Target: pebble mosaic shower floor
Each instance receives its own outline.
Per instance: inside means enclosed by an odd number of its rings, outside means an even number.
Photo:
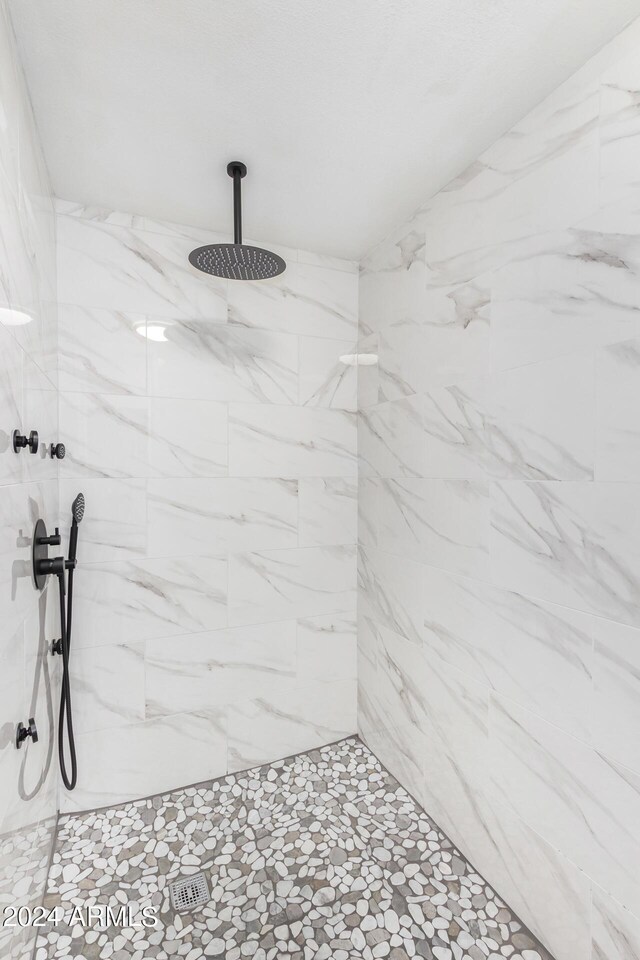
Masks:
[[[81,958],[88,960],[199,960],[204,957],[312,960],[427,958],[431,960],[553,960],[482,878],[357,738],[349,738],[331,746],[195,787],[101,811],[62,818],[45,903],[69,919],[75,906],[77,917],[85,918],[88,905],[109,905],[116,916],[120,905],[153,906],[159,911],[157,928],[57,924],[38,940],[36,959]],[[169,885],[178,878],[203,872],[211,894],[207,904],[189,913],[176,913],[170,904]]]

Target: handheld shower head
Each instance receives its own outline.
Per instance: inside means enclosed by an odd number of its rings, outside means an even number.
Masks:
[[[85,507],[85,499],[83,493],[79,493],[73,502],[72,507],[72,513],[73,519],[76,524],[80,522],[83,518]]]

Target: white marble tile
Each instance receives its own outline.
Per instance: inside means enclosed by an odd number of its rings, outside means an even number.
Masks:
[[[150,476],[173,477],[185,476],[198,477],[226,476],[227,472],[228,442],[227,404],[211,401],[152,397],[149,401],[149,429],[148,448]]]
[[[349,341],[355,340],[357,332],[358,292],[357,275],[304,263],[291,263],[280,277],[268,282],[230,284],[228,293],[229,305],[228,321],[235,326],[259,328],[305,336],[318,336]]]
[[[142,334],[146,329],[146,316],[138,314],[66,304],[59,304],[59,388],[67,392],[144,395],[146,391],[146,339]]]
[[[238,702],[229,709],[229,771],[233,772],[334,741],[355,731],[355,681],[335,681],[330,683],[307,681],[292,688],[287,696],[267,696]]]
[[[360,411],[358,417],[358,443],[359,471],[361,476],[388,477],[419,477],[427,475],[428,467],[424,411],[424,398],[419,394],[405,399],[381,404]]]
[[[37,453],[33,455],[24,450],[19,455],[22,459],[23,476],[24,480],[53,481],[57,475],[48,453],[50,443],[59,439],[57,394],[52,382],[33,359],[25,354],[23,362],[23,421],[27,426],[25,432],[28,436],[32,429],[36,429],[39,435],[39,443]]]
[[[187,262],[191,248],[189,238],[175,237],[65,216],[58,216],[58,291],[61,302],[87,307],[99,307],[171,318],[200,319],[219,322],[226,321],[226,281],[200,274]]]
[[[23,476],[24,459],[14,452],[12,442],[13,431],[18,428],[21,434],[25,432],[23,402],[23,351],[17,342],[5,328],[0,328],[0,483],[5,484],[18,483]]]
[[[419,315],[415,318],[408,318],[401,314],[381,330],[379,344],[380,399],[392,400],[428,390],[434,386],[454,383],[460,380],[483,375],[489,368],[489,347],[491,304],[491,290],[486,281],[481,278],[449,289],[425,288]]]
[[[300,249],[297,252],[297,259],[299,263],[324,267],[358,275],[359,263],[354,260],[348,260],[328,255]]]
[[[205,319],[186,319],[158,324],[163,340],[148,340],[148,386],[150,395],[179,397],[222,401],[296,403],[298,395],[298,343],[296,337],[267,330],[250,330],[209,322]]]
[[[229,471],[233,476],[276,477],[325,477],[332,476],[355,477],[357,469],[356,446],[356,415],[345,411],[314,408],[241,404],[231,404],[229,411]]]
[[[354,478],[314,478],[303,477],[298,482],[299,493],[298,542],[299,547],[307,547],[340,544],[355,544],[357,539],[357,504],[358,484]]]
[[[586,744],[565,734],[506,700],[493,698],[491,709],[491,771],[496,792],[513,811],[590,876],[598,876],[598,882],[626,907],[637,911],[640,904],[640,874],[637,867],[640,850],[640,777],[629,770],[603,757]]]
[[[78,785],[72,793],[62,790],[60,801],[61,811],[85,810],[167,791],[189,784],[225,775],[227,765],[227,746],[225,718],[212,705],[206,713],[179,714],[115,728],[79,734],[76,738],[79,772]]]
[[[78,647],[74,639],[74,649],[70,664],[73,719],[76,730],[84,734],[93,731],[119,727],[145,719],[145,667],[143,643],[112,644],[98,647]]]
[[[571,354],[638,335],[640,248],[637,238],[600,230],[595,224],[593,229],[580,228],[539,236],[523,250],[514,252],[512,259],[492,274],[491,359],[493,369],[500,370]]]
[[[6,628],[0,641],[0,695],[3,707],[3,734],[0,744],[0,829],[11,812],[11,807],[15,806],[18,794],[17,783],[22,759],[15,749],[15,726],[19,721],[23,711],[24,695],[23,673],[24,669],[24,629],[22,623],[13,631]]]
[[[378,334],[361,337],[357,344],[357,352],[359,359],[363,357],[363,362],[359,362],[357,368],[357,406],[359,411],[375,405],[379,402],[379,369]]]
[[[299,620],[297,624],[297,667],[299,676],[306,679],[327,681],[342,680],[355,680],[357,676],[357,648],[355,615],[339,614]]]
[[[44,518],[50,527],[54,526],[58,506],[56,483],[52,481],[48,483],[29,483],[8,485],[2,489],[0,500],[0,612],[4,630],[12,636],[38,604],[38,595],[33,586],[31,554],[33,530],[38,518]]]
[[[85,563],[134,559],[145,556],[147,547],[146,510],[146,482],[140,479],[65,479],[60,481],[60,499],[62,516],[66,518],[70,515],[71,505],[78,493],[83,491],[85,498],[85,511],[79,532],[78,559]],[[61,530],[65,536],[68,529],[66,522]]]
[[[229,623],[234,625],[273,621],[291,617],[302,618],[354,609],[356,582],[356,560],[354,546],[334,546],[244,553],[229,556]]]
[[[79,563],[74,584],[74,647],[121,644],[157,637],[169,637],[224,627],[227,622],[227,558],[181,556],[155,559],[144,559],[113,563]],[[83,556],[82,527],[80,533],[79,556]]]
[[[150,480],[148,484],[148,554],[153,557],[189,555],[219,556],[224,550],[263,549],[297,546],[297,482],[293,480],[230,477],[226,478],[189,478]]]
[[[640,339],[633,339],[614,344],[599,351],[596,358],[596,385],[597,407],[596,438],[596,477],[600,480],[640,480],[640,418],[638,413],[640,397]]]
[[[635,509],[638,485],[625,483],[533,482],[510,481],[492,485],[492,534],[491,565],[494,582],[516,591],[640,626],[638,575],[640,568],[639,523]]]
[[[622,907],[602,890],[595,886],[593,897],[592,921],[593,935],[593,947],[592,960],[633,960],[640,955],[640,918]]]
[[[378,515],[378,491],[379,481],[374,478],[362,477],[358,483],[357,499],[358,515],[358,531],[357,542],[365,547],[375,547],[377,543]]]
[[[484,478],[490,459],[488,420],[489,384],[487,379],[479,379],[430,390],[425,396],[416,399],[420,412],[424,436],[424,462],[421,475],[429,477],[479,479]]]
[[[66,454],[59,467],[61,478],[146,477],[149,473],[149,402],[146,398],[118,395],[107,396],[99,394],[61,393],[59,400],[59,434],[66,447]]]
[[[595,381],[593,356],[588,352],[532,364],[496,374],[491,379],[489,443],[491,452],[490,471],[493,476],[543,480],[554,479],[592,479],[594,472]]]
[[[379,493],[379,520],[378,543],[383,550],[468,576],[474,576],[482,579],[488,577],[489,543],[489,489],[484,481],[418,479],[420,480],[387,480],[381,483]]]
[[[569,733],[587,739],[591,736],[593,669],[593,648],[592,631],[594,618],[586,614],[435,570],[425,570],[422,585],[426,614],[424,624],[424,643],[426,649],[488,688],[496,691],[550,721]]]
[[[387,324],[404,316],[416,320],[423,313],[425,288],[425,219],[423,211],[419,210],[408,222],[403,224],[364,258],[360,270],[359,295],[359,321],[361,337],[377,333]]]
[[[287,696],[296,688],[296,625],[293,621],[254,625],[172,638],[155,639],[147,642],[145,664],[147,717],[168,716],[175,713],[204,711],[214,704],[219,708],[252,698]]]
[[[598,204],[599,144],[597,123],[598,109],[598,85],[593,83],[587,87],[578,86],[568,94],[564,105],[560,96],[552,107],[547,101],[512,129],[511,138],[503,138],[453,181],[431,201],[428,227],[428,257],[440,260],[494,245],[512,243],[521,238],[570,225],[594,212]]]
[[[594,676],[594,690],[592,720],[594,746],[603,754],[626,765],[640,774],[640,745],[637,734],[640,722],[640,631],[636,629],[604,619],[595,619],[593,628],[595,643]]]
[[[378,549],[360,549],[358,559],[359,614],[375,621],[418,645],[422,644],[428,611],[424,589],[424,585],[428,572],[423,564],[417,563],[406,558],[387,554]]]
[[[359,369],[354,359],[358,349],[354,342],[347,341],[323,339],[319,337],[300,337],[299,354],[299,403],[304,406],[326,407],[353,411],[357,410],[357,382]]]
[[[603,207],[620,202],[637,212],[639,195],[638,163],[640,159],[640,120],[637,109],[638,95],[640,91],[640,72],[635,50],[631,55],[618,60],[602,75],[600,93],[600,129],[601,133],[600,168],[600,202]]]

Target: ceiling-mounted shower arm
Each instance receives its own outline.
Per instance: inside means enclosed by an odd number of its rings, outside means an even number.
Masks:
[[[233,180],[234,221],[234,244],[242,245],[242,220],[241,197],[241,180],[247,175],[247,168],[245,164],[239,161],[231,161],[227,167],[227,173]]]

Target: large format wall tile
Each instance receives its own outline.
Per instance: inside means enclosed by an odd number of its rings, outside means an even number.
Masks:
[[[99,307],[136,313],[147,313],[169,318],[199,318],[210,321],[226,322],[226,281],[205,277],[188,264],[189,240],[70,217],[61,216],[58,222],[58,295],[62,302],[87,307]]]
[[[231,625],[273,621],[290,617],[303,618],[327,613],[342,612],[353,609],[355,596],[356,578],[355,546],[335,546],[300,549],[277,550],[231,555],[229,561],[229,616]]]
[[[73,794],[62,794],[61,811],[93,808],[133,799],[220,776],[227,772],[227,741],[225,716],[212,705],[206,712],[181,714],[80,734],[76,738],[78,762],[82,777]]]
[[[168,637],[216,629],[225,626],[227,621],[227,557],[180,556],[109,563],[79,563],[74,586],[74,648],[106,644],[121,644],[157,637]]]
[[[235,326],[258,328],[300,335],[354,341],[357,333],[357,285],[352,274],[302,263],[290,263],[283,275],[268,283],[238,283],[229,285],[229,322]]]
[[[609,620],[597,619],[594,623],[595,648],[594,665],[593,743],[600,752],[621,762],[640,774],[640,742],[637,735],[640,722],[640,631]]]
[[[230,478],[209,479],[195,478],[150,481],[148,485],[148,552],[155,557],[195,554],[218,556],[227,550],[240,550],[297,546],[297,482],[262,478]]]
[[[596,887],[593,899],[593,960],[632,960],[640,954],[640,918],[631,914],[603,892]]]
[[[226,401],[296,403],[298,394],[298,341],[296,337],[263,330],[250,330],[199,320],[184,320],[164,324],[162,341],[149,340],[148,349],[149,392],[154,395]]]
[[[227,706],[249,698],[286,696],[296,688],[296,623],[291,621],[202,633],[186,637],[148,640],[146,650],[146,708],[148,717],[167,716],[177,713],[205,711],[212,705]]]
[[[87,393],[143,395],[146,391],[146,341],[143,335],[146,331],[146,317],[139,314],[124,313],[116,309],[112,310],[64,304],[60,304],[59,328],[59,386],[62,391]]]
[[[86,507],[80,530],[80,544],[78,550],[78,558],[85,562],[117,561],[144,557],[147,550],[146,514],[147,510],[146,483],[140,479],[82,479],[60,480],[60,500],[62,517],[66,521],[63,526],[63,533],[69,530],[66,523],[70,523],[71,506],[79,491],[84,493]]]
[[[637,941],[640,761],[637,745],[640,605],[640,533],[637,504],[640,493],[640,196],[637,171],[640,154],[640,21],[634,23],[371,251],[361,263],[358,348],[376,355],[379,363],[358,371],[358,726],[366,741],[520,914],[559,960],[636,960]]]
[[[296,477],[355,476],[357,471],[356,444],[356,415],[343,411],[304,407],[234,404],[230,406],[229,425],[229,472],[236,476]]]
[[[462,574],[482,578],[486,576],[489,553],[489,501],[487,484],[483,482],[460,480],[387,480],[381,484],[379,492],[379,515],[378,544],[384,550]]]
[[[192,247],[219,239],[209,232],[68,202],[58,203],[60,293],[62,297],[60,435],[68,451],[60,466],[63,528],[74,496],[82,489],[88,506],[80,530],[74,625],[79,714],[96,741],[79,743],[80,783],[64,800],[65,809],[109,803],[179,785],[327,742],[356,729],[355,631],[357,506],[356,451],[358,274],[353,265],[283,248],[288,271],[272,283],[229,284],[195,272],[186,259]],[[154,769],[167,737],[165,778]],[[269,702],[282,713],[270,737]],[[118,751],[131,742],[130,760],[120,763]],[[121,689],[112,690],[119,669],[126,670]],[[90,750],[104,751],[105,764],[94,763]],[[30,392],[46,406],[44,386]],[[18,382],[15,416],[23,412]],[[13,366],[13,377],[23,377],[23,368]]]
[[[515,482],[492,485],[492,573],[498,583],[521,592],[633,624],[640,624],[640,593],[637,585],[640,568],[639,519],[634,507],[638,488],[633,484],[558,482],[521,483]]]
[[[556,728],[504,700],[495,698],[491,710],[492,748],[491,766],[496,790],[510,808],[590,876],[596,874],[605,888],[624,905],[637,912],[640,905],[640,876],[637,869],[640,841],[636,829],[640,812],[640,776],[601,755],[585,744],[562,733]]]

